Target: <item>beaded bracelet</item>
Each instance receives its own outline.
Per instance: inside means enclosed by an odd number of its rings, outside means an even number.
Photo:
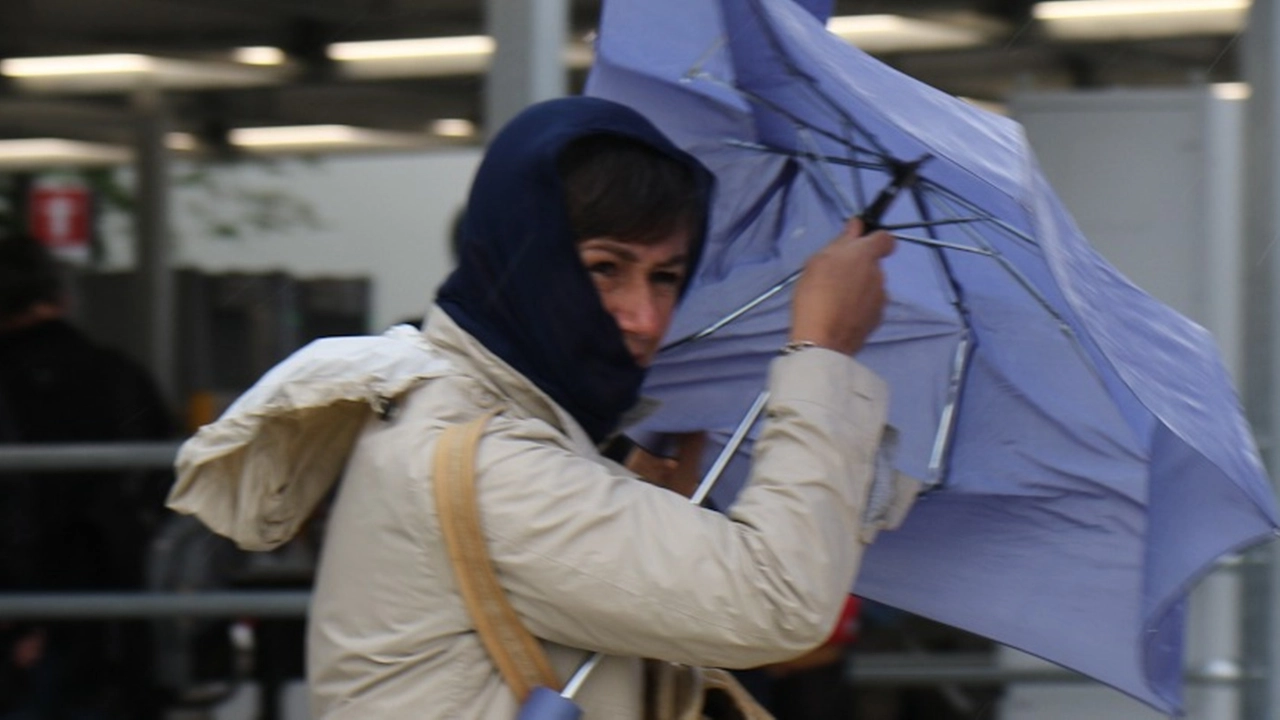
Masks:
[[[785,344],[780,350],[780,354],[785,355],[790,355],[805,349],[819,347],[818,344],[812,341],[793,341]]]

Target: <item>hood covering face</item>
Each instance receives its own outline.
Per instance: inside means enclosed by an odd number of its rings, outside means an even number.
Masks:
[[[698,161],[677,148],[640,114],[623,105],[595,98],[571,97],[535,104],[514,119],[493,140],[476,175],[462,222],[459,265],[439,290],[437,302],[455,322],[562,406],[598,444],[616,429],[622,415],[637,403],[644,372],[631,357],[617,324],[606,311],[576,249],[557,160],[571,142],[591,135],[615,135],[642,143],[692,169],[708,199],[712,177]],[[700,228],[690,250],[691,278],[702,243]]]

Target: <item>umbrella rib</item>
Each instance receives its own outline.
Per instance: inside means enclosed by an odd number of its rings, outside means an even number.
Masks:
[[[927,178],[921,178],[921,182],[959,202],[976,214],[971,216],[959,216],[938,220],[882,226],[886,231],[917,227],[929,227],[989,222],[1012,235],[1031,244],[1036,244],[1032,238]],[[816,163],[831,163],[851,166],[856,168],[881,170],[889,168],[889,162],[872,162],[841,158],[813,152],[805,153],[730,138],[726,144],[736,147],[812,161]],[[828,191],[845,206],[841,209],[849,216],[856,214],[856,202],[851,201],[838,189],[838,185],[830,173],[825,171],[819,176],[826,182]],[[963,249],[975,252],[981,251],[956,245],[954,249]],[[812,142],[811,135],[803,135]]]
[[[758,420],[770,397],[770,392],[766,389],[759,394],[706,474],[690,499],[691,504],[701,505],[719,480],[730,461],[741,445],[749,431]]]
[[[834,178],[826,170],[826,165],[820,162],[821,156],[804,156],[818,166],[820,170],[816,175],[836,201],[842,205],[841,210],[845,218],[852,217],[859,213],[855,202],[849,200],[840,190]],[[982,255],[992,255],[990,251],[943,241],[933,238],[927,238],[899,233],[895,233],[895,237],[901,240],[928,247],[948,249]],[[930,228],[940,226],[984,221],[984,218],[968,218],[959,217],[943,220],[926,220],[922,222],[892,226],[882,226],[882,229],[893,231],[904,228],[913,227]],[[802,136],[812,139],[805,134]]]
[[[927,178],[922,178],[921,182],[937,193],[944,196],[962,206],[968,211],[981,217],[984,221],[989,222],[1016,238],[1038,248],[1038,244],[1034,238],[1006,222],[998,218],[947,188]]]
[[[891,231],[910,228],[929,228],[970,223],[990,222],[987,218],[979,217],[956,217],[942,220],[933,220],[896,224],[885,224],[880,226],[883,229]]]
[[[854,195],[859,201],[862,206],[866,206],[870,202],[867,188],[859,168],[851,162],[849,168],[849,174],[852,182]],[[850,150],[850,161],[856,160],[858,154],[856,150]],[[848,144],[851,148],[854,144],[853,131],[850,130],[850,138]]]
[[[947,242],[935,239],[894,232],[895,238],[908,242],[929,247],[947,249],[989,256],[991,252],[981,249]],[[828,172],[820,171],[814,175],[821,179],[827,190],[840,205],[843,216],[848,218],[859,214],[856,203],[847,198],[840,190],[834,178]],[[929,221],[891,226],[885,225],[880,228],[891,231],[911,227],[932,227],[969,222],[982,222],[983,218],[957,218],[945,220]],[[811,164],[817,164],[820,170],[825,170],[825,165],[819,162],[820,157],[810,156],[800,156],[804,159],[812,160]]]
[[[711,74],[703,69],[703,66],[722,48],[727,44],[727,36],[721,35],[712,42],[712,43],[702,55],[698,57],[685,73],[683,78],[687,81],[695,79],[700,76],[711,77]]]
[[[738,237],[745,228],[755,221],[764,208],[778,193],[782,192],[787,182],[785,171],[772,181],[761,196],[753,203],[749,212],[743,213],[735,223],[728,229],[727,234],[731,237]]]
[[[859,205],[856,200],[846,197],[840,189],[834,177],[828,172],[828,168],[825,163],[819,162],[820,154],[815,152],[806,156],[809,165],[817,165],[819,171],[817,174],[826,184],[828,191],[841,206],[841,211],[845,218],[852,217],[860,212]],[[798,135],[807,141],[814,150],[818,150],[811,134],[803,129],[798,129]]]
[[[949,456],[957,417],[956,411],[967,374],[971,355],[973,332],[969,319],[969,311],[964,301],[964,293],[952,270],[950,261],[944,253],[939,250],[934,253],[937,265],[951,292],[951,301],[964,328],[964,332],[957,346],[948,380],[946,399],[938,424],[927,470],[932,479],[941,483],[945,474],[944,464]],[[921,187],[911,187],[911,195],[918,213],[935,243],[943,243],[936,236],[937,221]],[[985,254],[991,255],[988,248]]]
[[[995,254],[990,250],[972,247],[943,241],[932,238],[917,236],[894,232],[893,235],[895,239],[931,248],[944,249],[965,252],[985,256],[992,256]],[[889,228],[883,228],[887,230],[892,230]]]
[[[792,150],[770,146],[759,143],[732,138],[728,138],[724,141],[727,145],[760,152],[797,158],[807,158],[831,163],[851,166],[857,168],[875,170],[886,170],[891,166],[887,160],[877,161],[862,161],[823,154],[814,155],[810,153],[802,153]]]
[[[803,271],[797,270],[783,280],[759,295],[728,315],[703,329],[673,342],[661,348],[664,352],[705,338],[715,333],[796,282]]]
[[[949,453],[951,442],[954,436],[955,424],[957,417],[956,410],[958,406],[961,392],[971,356],[972,334],[965,320],[965,331],[957,345],[948,384],[946,398],[930,457],[928,473],[940,483],[943,475],[943,465]]]
[[[749,101],[756,103],[776,112],[798,126],[807,128],[843,146],[847,146],[857,152],[861,152],[874,157],[892,158],[889,153],[874,149],[851,145],[849,141],[835,133],[806,123],[800,118],[781,106],[731,83],[726,82],[707,73],[702,73],[696,77],[723,86],[740,95]]]
[[[1083,363],[1101,384],[1105,381],[1089,357],[1082,340],[1062,314],[1055,309],[1045,296],[1013,263],[1001,253],[993,248],[986,240],[968,224],[960,227],[979,245],[988,250],[997,263],[1027,291],[1058,324],[1060,330],[1072,343],[1083,359]]]
[[[689,501],[692,505],[701,505],[714,488],[730,461],[745,439],[747,434],[759,419],[770,397],[770,392],[766,390],[760,393],[746,413],[712,466],[699,484]],[[595,652],[581,663],[561,693],[563,697],[572,699],[603,658],[603,653]]]

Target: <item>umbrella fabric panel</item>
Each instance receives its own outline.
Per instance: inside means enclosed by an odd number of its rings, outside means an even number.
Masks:
[[[795,163],[786,158],[722,147],[714,151],[704,153],[700,158],[717,179],[716,196],[711,209],[713,225],[694,286],[722,282],[729,272],[753,272],[750,266],[772,262],[781,263],[758,274],[757,285],[762,292],[803,265],[804,261],[834,235],[830,211],[798,175]],[[737,308],[729,304],[738,298],[731,296],[720,307],[699,309],[701,318],[681,319],[681,326],[670,333],[671,338],[693,330],[687,323],[714,322],[716,313],[727,313]],[[773,232],[789,232],[786,243],[779,243]],[[716,221],[722,218],[737,218],[736,222],[728,224]]]
[[[1149,629],[1144,655],[1153,680],[1163,682],[1172,697],[1181,673],[1181,635],[1184,623],[1179,606],[1195,583],[1211,570],[1216,560],[1225,553],[1239,551],[1275,535],[1275,528],[1262,507],[1257,506],[1245,492],[1215,465],[1163,424],[1153,433],[1148,542],[1146,559],[1147,571],[1143,599],[1143,618]]]
[[[735,77],[758,93],[762,87],[770,90],[772,109],[753,105],[762,125],[762,138],[796,149],[795,124],[782,121],[778,110],[804,118],[804,124],[826,134],[840,136],[847,132],[850,118],[883,143],[895,142],[884,148],[902,158],[913,158],[927,151],[1015,199],[1024,198],[1027,187],[1019,159],[1026,147],[1018,124],[961,102],[887,66],[826,31],[818,20],[794,3],[758,0],[722,0],[727,43]],[[735,43],[747,52],[734,53]]]
[[[1117,508],[1104,497],[1073,496],[1066,498],[994,498],[938,493],[921,498],[899,530],[881,533],[868,550],[854,591],[868,598],[952,624],[1039,656],[1052,647],[1052,661],[1105,680],[1111,685],[1169,712],[1177,704],[1149,690],[1138,648],[1142,647],[1140,612],[1142,553],[1140,549],[1144,512],[1137,506]],[[1045,568],[1062,568],[1060,572],[1045,572]]]
[[[714,76],[728,78],[723,86],[699,89],[699,94],[713,99],[727,108],[734,108],[743,113],[749,112],[746,102],[733,89],[733,75],[728,56],[722,52],[723,39],[717,28],[722,27],[721,8],[715,3],[685,3],[662,0],[649,6],[627,3],[606,3],[602,9],[601,25],[620,28],[641,28],[664,38],[663,52],[656,54],[647,42],[610,42],[606,52],[599,52],[598,61],[611,68],[625,68],[632,72],[637,68],[644,68],[645,74],[668,81],[677,80],[693,72],[704,71]],[[671,12],[663,12],[664,7]]]
[[[1157,480],[1151,488],[1150,513],[1154,519],[1151,525],[1148,562],[1151,579],[1145,608],[1149,614],[1158,613],[1171,595],[1188,589],[1216,558],[1274,534],[1274,530],[1265,513],[1259,512],[1242,490],[1225,476],[1222,471],[1166,427],[1160,426],[1153,435],[1151,476]]]
[[[1046,193],[1041,203],[1046,226],[1042,234],[1048,263],[1088,331],[1115,370],[1140,401],[1185,442],[1216,464],[1253,502],[1271,523],[1276,523],[1274,496],[1229,378],[1219,358],[1212,338],[1200,327],[1150,297],[1120,275],[1088,245],[1058,199]],[[1047,181],[1039,177],[1042,187],[1047,188]]]
[[[1114,504],[1108,496],[986,496],[953,494],[948,490],[922,495],[900,529],[880,532],[868,548],[853,591],[859,595],[974,632],[1034,654],[1052,646],[1054,662],[1103,678],[1125,692],[1169,711],[1175,705],[1147,689],[1142,668],[1145,637],[1142,628],[1142,539],[1147,533],[1144,508],[1132,503]],[[750,472],[749,448],[736,454],[712,496],[717,507],[728,508]],[[709,455],[715,456],[728,438],[728,433],[712,434]],[[1160,641],[1179,643],[1180,631]],[[1068,568],[1061,573],[1043,572],[1046,567]],[[1168,626],[1179,629],[1182,625],[1170,616]],[[1088,573],[1071,572],[1069,568],[1089,568]]]
[[[585,94],[607,97],[635,108],[655,123],[674,142],[687,149],[723,145],[723,138],[742,138],[751,136],[751,110],[746,100],[733,87],[733,76],[720,31],[720,8],[714,3],[685,3],[662,0],[653,4],[608,2],[602,6],[601,27],[642,29],[644,34],[681,40],[655,53],[649,42],[618,42],[598,43]],[[699,73],[726,79],[716,83],[695,83],[684,78]]]
[[[1104,393],[1095,391],[1096,382],[1090,370],[1077,361],[1071,348],[1044,342],[1050,351],[1038,351],[1032,346],[1011,344],[998,353],[977,351],[970,367],[962,397],[945,486],[949,492],[999,497],[1026,495],[1049,499],[1071,493],[1091,494],[1118,502],[1142,504],[1147,501],[1146,449],[1139,445]],[[1052,330],[1035,324],[1013,323],[999,332],[1012,332],[1023,338],[1047,335],[1052,340]],[[984,328],[976,331],[982,343]],[[991,333],[984,338],[994,344]]]

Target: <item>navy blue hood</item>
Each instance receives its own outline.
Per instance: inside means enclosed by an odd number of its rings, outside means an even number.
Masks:
[[[536,385],[576,419],[597,444],[615,431],[623,414],[637,403],[645,371],[635,363],[613,318],[606,311],[576,249],[557,163],[561,152],[574,140],[593,135],[615,135],[643,143],[693,169],[710,197],[711,176],[696,159],[675,147],[646,118],[625,106],[599,98],[571,97],[535,104],[516,117],[493,139],[475,177],[460,228],[459,265],[438,291],[437,303],[465,330]],[[702,243],[700,232],[690,250],[691,278]]]

